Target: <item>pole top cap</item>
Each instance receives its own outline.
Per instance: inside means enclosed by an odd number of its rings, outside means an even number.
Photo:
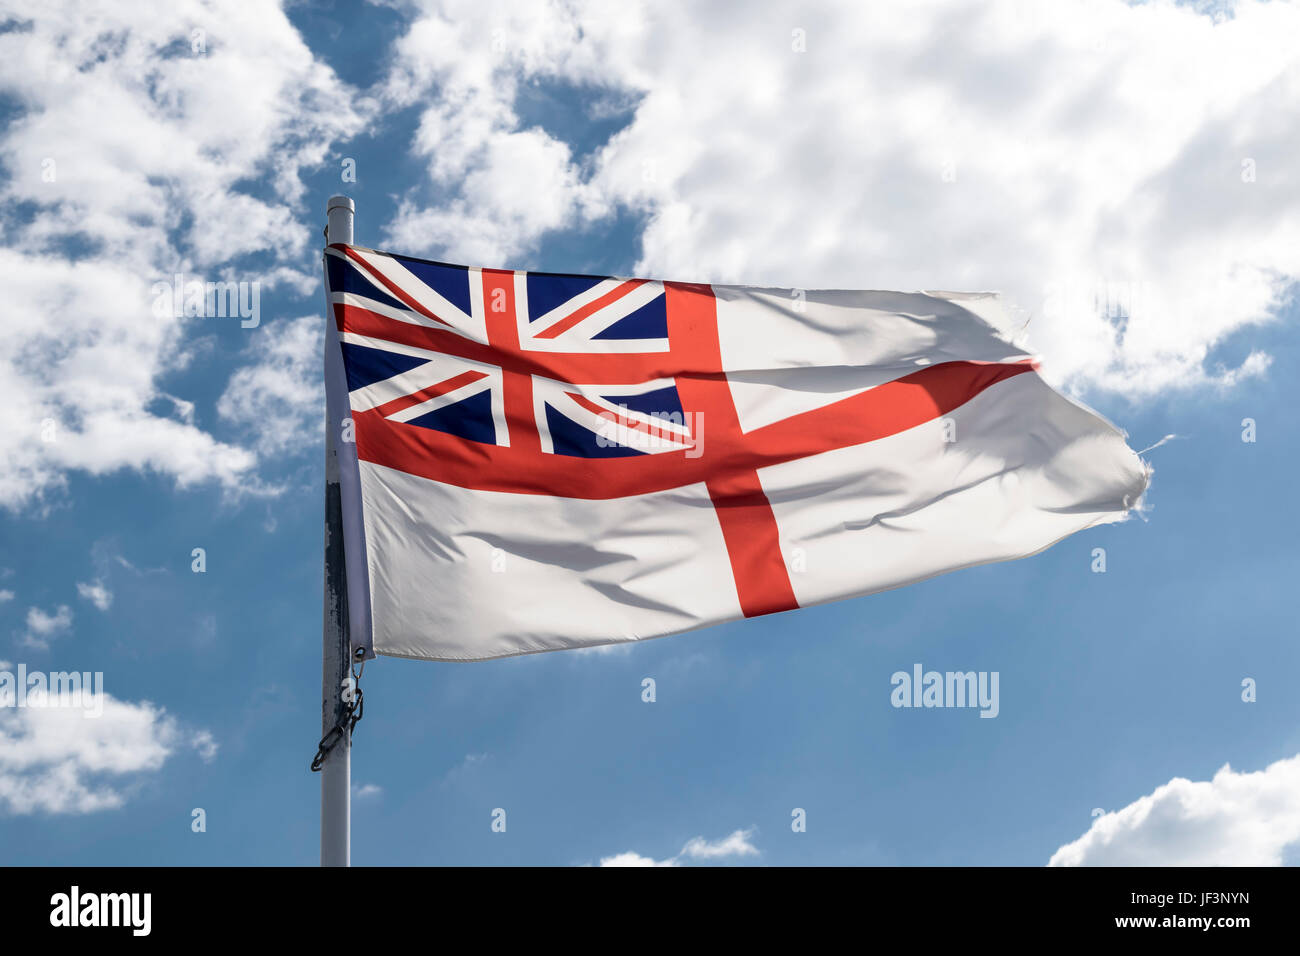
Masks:
[[[329,198],[327,205],[327,213],[337,208],[345,208],[350,211],[355,211],[355,205],[353,200],[346,196],[340,195],[336,195]]]

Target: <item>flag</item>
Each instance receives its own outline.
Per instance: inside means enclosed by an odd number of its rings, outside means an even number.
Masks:
[[[1114,426],[1044,383],[1031,357],[999,335],[1001,301],[993,294],[786,290],[464,267],[335,243],[324,256],[331,323],[325,351],[331,428],[337,428],[352,641],[370,654],[448,661],[467,661],[639,640],[885,590],[965,567],[1031,555],[1083,528],[1124,518],[1145,491],[1148,470]]]

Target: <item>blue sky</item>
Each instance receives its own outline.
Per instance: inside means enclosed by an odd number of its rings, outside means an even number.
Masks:
[[[951,22],[937,3],[886,46],[841,9],[756,11],[731,28],[701,6],[680,51],[665,46],[663,18],[639,8],[621,33],[557,6],[543,29],[516,8],[473,20],[477,45],[451,42],[478,12],[340,4],[261,11],[270,27],[257,38],[198,5],[155,25],[122,8],[99,36],[66,11],[22,13],[0,29],[0,44],[77,50],[112,110],[184,159],[83,127],[92,98],[71,67],[40,86],[4,69],[7,268],[27,275],[8,319],[19,344],[10,381],[37,384],[12,409],[0,490],[0,661],[44,671],[102,671],[133,755],[114,754],[75,725],[40,728],[12,710],[0,714],[0,846],[10,864],[313,864],[317,859],[319,777],[306,771],[319,733],[322,495],[318,353],[319,237],[326,197],[342,191],[356,199],[358,244],[492,266],[806,286],[1003,288],[1026,307],[1030,336],[1056,381],[1129,433],[1154,468],[1145,517],[1084,532],[1032,558],[959,572],[897,591],[598,653],[561,652],[467,666],[381,659],[369,664],[353,760],[354,864],[591,864],[623,854],[688,864],[1044,864],[1069,843],[1081,862],[1292,862],[1300,807],[1268,796],[1300,771],[1300,653],[1293,634],[1298,307],[1290,301],[1300,209],[1295,173],[1271,166],[1300,136],[1275,121],[1300,88],[1296,67],[1264,43],[1294,7],[1242,5],[1232,17],[1175,5],[1104,5],[1102,55],[1069,47],[1070,3],[1058,23],[990,14],[942,64],[923,57]],[[260,325],[213,317],[151,323],[147,300],[109,306],[99,300],[177,272],[262,281]],[[914,666],[1000,673],[1000,714],[890,707],[891,674]],[[934,114],[929,125],[907,104],[825,105],[862,81],[884,98],[895,80],[817,50],[839,34],[913,70],[907,91]],[[1170,76],[1216,50],[1221,74],[1206,88],[1150,81],[1145,35],[1163,30]],[[230,63],[246,67],[245,129],[204,99]],[[165,36],[188,37],[199,24],[209,47],[178,68],[161,50]],[[1031,87],[1053,49],[1061,68],[1050,96]],[[177,97],[132,86],[144,61]],[[699,45],[720,50],[715,67],[679,64]],[[41,446],[36,426],[53,419],[59,447]],[[254,203],[230,219],[215,210],[241,196]],[[40,183],[43,157],[58,160],[59,182]],[[159,107],[143,119],[126,107],[140,96]],[[657,701],[641,701],[643,678],[656,679]],[[792,809],[806,810],[807,832],[792,832]],[[506,833],[490,829],[495,807],[507,810]],[[205,549],[206,572],[191,571],[193,548]],[[206,832],[191,831],[193,809],[206,811]],[[988,139],[1024,147],[994,156]],[[1132,100],[1125,81],[1155,83]]]

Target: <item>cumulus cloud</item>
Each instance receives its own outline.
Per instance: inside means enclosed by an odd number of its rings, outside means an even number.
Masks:
[[[584,34],[578,8],[555,0],[529,4],[454,2],[421,3],[419,12],[393,49],[392,67],[381,94],[390,109],[420,103],[420,123],[411,151],[428,162],[429,189],[440,197],[436,204],[422,205],[407,197],[384,235],[391,247],[404,251],[432,253],[488,265],[501,265],[547,232],[576,224],[602,200],[587,182],[567,143],[536,127],[524,127],[514,105],[520,86],[541,77],[589,78],[603,83],[618,80],[597,65],[607,45]]]
[[[751,840],[756,830],[752,827],[744,830],[737,830],[718,841],[708,841],[701,837],[692,838],[676,856],[660,861],[629,851],[602,858],[599,865],[603,867],[620,867],[643,866],[668,867],[682,865],[683,860],[715,861],[728,858],[756,856],[760,853]]]
[[[29,608],[26,618],[26,630],[20,642],[24,646],[40,649],[47,649],[51,641],[69,632],[72,626],[73,616],[71,609],[65,605],[61,605],[52,613],[48,613],[35,606]]]
[[[950,0],[852,6],[825,0],[792,7],[770,0],[735,7],[671,1],[610,6],[591,2],[507,5],[477,0],[427,2],[397,47],[388,95],[395,103],[429,97],[414,151],[427,159],[438,200],[404,205],[388,233],[394,245],[496,264],[563,224],[597,220],[614,208],[634,209],[646,218],[639,272],[684,279],[809,287],[1001,290],[1017,305],[1016,322],[1056,380],[1138,396],[1186,386],[1229,385],[1266,372],[1272,358],[1259,348],[1226,365],[1214,352],[1231,334],[1275,317],[1300,273],[1300,191],[1291,159],[1300,149],[1300,126],[1275,121],[1300,109],[1300,68],[1291,39],[1300,29],[1300,6],[1243,0],[1228,15],[1162,0],[1137,5],[1115,0],[1012,0],[976,5]],[[558,134],[525,125],[517,113],[520,88],[541,81],[562,81],[632,105],[630,123],[587,161],[576,161]]]
[[[99,611],[106,611],[111,607],[113,600],[113,592],[109,590],[102,580],[96,579],[91,582],[77,582],[78,594],[84,599],[90,601]]]
[[[1276,317],[1300,274],[1299,125],[1275,121],[1300,109],[1300,67],[1289,40],[1300,30],[1300,6],[1244,0],[1230,9],[1116,0],[1006,0],[973,6],[956,0],[850,6],[818,0],[792,8],[771,0],[735,6],[670,0],[609,5],[597,0],[429,0],[402,6],[410,18],[371,97],[357,94],[315,57],[277,3],[182,0],[157,10],[122,0],[98,4],[93,18],[72,2],[14,3],[0,32],[0,94],[16,107],[0,138],[0,221],[10,347],[0,362],[0,507],[24,508],[62,487],[69,472],[154,471],[182,488],[213,481],[235,494],[256,490],[257,457],[281,453],[318,401],[307,384],[308,322],[274,323],[273,354],[233,376],[220,411],[223,421],[248,428],[256,407],[280,413],[245,441],[213,437],[193,402],[159,385],[194,361],[195,327],[213,320],[154,314],[159,281],[243,281],[309,294],[320,280],[304,262],[317,234],[304,220],[302,175],[375,118],[413,108],[420,119],[410,148],[428,172],[403,191],[382,238],[395,249],[490,265],[508,265],[556,229],[606,227],[620,210],[645,222],[637,271],[676,278],[795,286],[1002,290],[1018,305],[1014,322],[1055,380],[1141,396],[1173,387],[1231,385],[1268,372],[1272,356],[1242,337],[1228,360],[1219,348],[1230,336]],[[527,106],[539,83],[568,86],[586,111],[572,128],[626,117],[626,126],[594,151],[535,121]]]
[[[255,342],[248,348],[251,361],[233,374],[217,405],[218,414],[224,419],[243,428],[256,448],[264,454],[273,455],[295,448],[314,447],[324,419],[324,392],[321,369],[323,346],[323,321],[314,315],[262,325],[254,332]]]
[[[125,469],[157,472],[183,487],[214,480],[233,492],[247,489],[256,458],[251,450],[216,439],[195,423],[193,405],[162,393],[158,381],[192,361],[191,330],[196,323],[227,320],[176,317],[152,309],[159,285],[179,273],[191,280],[285,283],[300,291],[316,284],[296,263],[315,237],[293,212],[304,191],[299,172],[321,162],[333,142],[359,130],[363,116],[346,87],[308,49],[277,4],[182,0],[154,9],[123,1],[98,4],[92,18],[77,3],[10,3],[0,37],[0,94],[17,107],[0,138],[0,208],[8,247],[0,252],[0,269],[6,277],[6,329],[10,340],[0,371],[0,506],[22,508],[63,485],[72,469],[99,474]],[[238,258],[258,252],[257,267],[240,268]]]
[[[92,709],[103,709],[98,717],[86,717],[86,709],[74,705],[0,709],[0,807],[12,814],[84,814],[122,806],[142,774],[157,771],[178,748],[191,742],[201,752],[215,753],[215,744],[206,730],[188,734],[174,718],[149,702],[132,703],[101,694]]]
[[[1278,866],[1283,862],[1285,848],[1300,841],[1300,755],[1275,762],[1258,772],[1235,772],[1226,763],[1209,782],[1175,778],[1120,810],[1099,816],[1085,835],[1055,851],[1048,864],[1054,866]]]
[[[754,832],[752,828],[747,830],[737,830],[721,840],[710,842],[701,837],[695,837],[686,844],[680,855],[689,858],[706,860],[734,856],[748,856],[757,855],[758,851],[751,841]]]

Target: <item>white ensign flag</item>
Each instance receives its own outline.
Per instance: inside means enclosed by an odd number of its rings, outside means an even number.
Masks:
[[[893,588],[960,568],[1030,555],[1079,530],[1124,518],[1145,490],[1149,471],[1114,426],[1043,383],[1028,355],[1008,343],[988,320],[1001,307],[994,295],[764,289],[468,268],[336,244],[325,251],[332,324],[325,351],[331,423],[344,431],[339,445],[353,644],[378,654],[446,661],[467,661],[652,638],[737,618],[782,611]]]

